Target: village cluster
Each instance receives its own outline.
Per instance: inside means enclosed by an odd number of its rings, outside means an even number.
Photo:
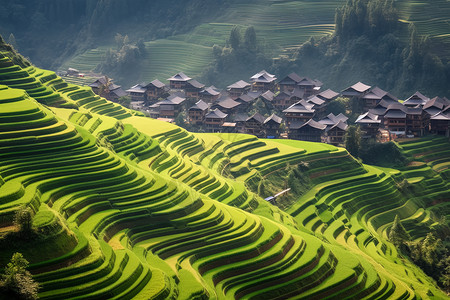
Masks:
[[[348,125],[348,118],[342,114],[327,113],[327,105],[338,97],[351,98],[359,102],[362,114],[354,122],[360,126],[364,139],[389,140],[398,137],[422,136],[428,132],[449,135],[450,121],[450,99],[438,97],[430,98],[417,92],[401,103],[397,97],[377,87],[373,87],[359,82],[339,92],[328,89],[321,92],[322,82],[292,73],[277,81],[276,77],[264,70],[250,77],[249,82],[240,80],[230,85],[223,92],[213,86],[208,87],[181,72],[167,79],[169,86],[158,80],[137,84],[125,91],[105,77],[100,78],[90,85],[94,92],[116,102],[121,96],[130,95],[134,108],[146,111],[150,117],[174,123],[179,114],[184,113],[183,121],[204,132],[227,132],[252,134],[264,138],[286,138],[340,145],[344,143],[344,138]],[[272,113],[265,116],[254,109],[257,100]],[[255,112],[249,116],[250,111]]]

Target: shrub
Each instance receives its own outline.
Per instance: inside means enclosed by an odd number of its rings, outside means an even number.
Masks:
[[[27,236],[33,233],[33,226],[32,228],[33,218],[32,211],[29,207],[25,207],[20,209],[15,213],[14,220],[14,224],[18,227],[19,231],[22,235]]]
[[[5,273],[1,275],[0,284],[0,294],[2,299],[38,299],[38,291],[39,287],[38,283],[34,281],[30,272],[25,269],[28,267],[28,261],[24,258],[22,254],[17,252],[13,254],[10,262],[7,265],[5,269]]]

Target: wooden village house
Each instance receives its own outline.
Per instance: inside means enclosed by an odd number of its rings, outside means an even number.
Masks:
[[[299,121],[295,121],[291,123],[288,127],[289,128],[288,137],[290,139],[301,140],[315,142],[326,142],[325,130],[327,126],[311,119],[304,123]]]
[[[233,99],[235,99],[241,95],[246,93],[250,91],[251,87],[251,84],[244,81],[242,80],[240,80],[232,84],[227,87],[228,95]]]
[[[222,127],[225,122],[227,115],[218,109],[214,109],[205,115],[205,122],[204,122],[206,129],[207,132],[222,132]]]
[[[198,125],[202,125],[204,123],[205,117],[207,113],[209,108],[208,104],[201,100],[199,100],[199,101],[189,108],[188,112],[189,122],[192,124]]]
[[[202,91],[205,86],[205,85],[201,83],[194,79],[192,79],[187,81],[184,89],[187,98],[193,98],[198,99],[201,91]]]
[[[188,81],[192,79],[192,78],[189,77],[182,72],[180,72],[167,79],[169,81],[171,90],[172,89],[185,89]]]
[[[264,128],[265,134],[267,138],[279,138],[280,136],[280,128],[282,121],[283,121],[281,117],[280,117],[275,114],[273,114],[264,120]]]
[[[304,100],[302,100],[284,110],[283,111],[287,125],[290,126],[291,123],[306,123],[306,122],[314,117],[315,111],[313,108],[314,104],[308,103]]]
[[[210,87],[203,89],[199,94],[200,99],[208,103],[212,103],[218,99],[220,95],[220,93],[214,86],[210,86]]]
[[[253,75],[250,79],[251,84],[252,82],[252,90],[256,91],[260,91],[264,92],[265,91],[270,90],[274,91],[275,89],[276,78],[275,75],[271,74],[264,70],[263,70]]]

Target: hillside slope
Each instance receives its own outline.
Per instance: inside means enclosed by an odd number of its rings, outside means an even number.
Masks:
[[[214,44],[224,46],[234,25],[238,25],[243,30],[248,26],[254,26],[257,34],[258,40],[268,57],[289,56],[301,45],[311,37],[319,38],[333,33],[335,9],[343,5],[346,1],[285,1],[265,0],[263,1],[246,1],[232,4],[221,9],[221,14],[216,19],[201,23],[184,33],[169,36],[149,41],[145,40],[147,52],[141,63],[145,71],[131,81],[121,77],[122,84],[129,85],[139,81],[150,81],[156,78],[164,80],[179,71],[184,71],[192,77],[199,77],[212,60],[212,48]],[[407,27],[408,23],[414,23],[419,34],[440,42],[439,49],[434,48],[439,57],[447,59],[450,55],[446,46],[450,44],[449,30],[448,26],[450,6],[448,1],[402,1],[395,1],[395,5],[399,12],[399,22],[403,23],[402,30],[396,33],[400,39],[407,43],[409,38]],[[94,70],[99,63],[104,59],[107,49],[116,47],[110,42],[109,44],[101,43],[95,49],[89,49],[70,58],[63,63],[62,68],[74,67],[86,72]],[[258,71],[262,66],[248,66],[248,76]],[[326,71],[321,77],[321,71],[314,71],[314,76],[326,78]],[[224,82],[221,87],[231,84],[236,78],[230,78],[228,82]],[[354,78],[346,74],[345,78],[349,77],[345,84],[349,84]],[[124,34],[133,34],[131,27],[128,32],[120,32]],[[329,85],[336,85],[333,81]],[[281,76],[286,74],[276,74]]]
[[[386,237],[395,215],[399,215],[414,239],[423,238],[431,227],[438,231],[447,226],[438,222],[440,216],[449,214],[448,168],[450,153],[447,140],[437,139],[401,145],[403,150],[417,160],[424,160],[421,168],[414,166],[401,171],[384,169],[360,164],[343,149],[323,144],[284,140],[260,140],[252,136],[235,134],[193,134],[173,125],[144,117],[95,95],[88,89],[68,84],[51,72],[32,67],[21,68],[11,60],[12,53],[3,51],[0,57],[0,184],[1,267],[7,262],[14,251],[21,251],[31,263],[30,269],[41,286],[39,296],[43,299],[100,299],[104,298],[205,299],[281,299],[292,296],[298,299],[351,298],[390,298],[413,299],[445,296],[423,272],[399,253]],[[23,206],[32,207],[37,235],[19,243],[10,243],[11,239],[18,239],[12,222],[13,214]],[[270,182],[280,189],[291,187],[290,201],[276,200],[278,207],[261,198],[269,189]],[[293,188],[303,180],[310,182],[307,190]],[[404,178],[412,187],[403,190],[400,185]],[[37,94],[50,87],[54,94]],[[265,193],[260,181],[268,185]]]

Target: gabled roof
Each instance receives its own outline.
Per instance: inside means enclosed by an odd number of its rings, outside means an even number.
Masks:
[[[185,98],[177,96],[178,95],[172,95],[167,98],[159,102],[160,105],[178,105],[185,101]]]
[[[200,93],[206,95],[216,96],[220,94],[220,92],[219,92],[212,86],[209,87],[201,91]]]
[[[258,113],[255,113],[255,114],[247,118],[246,122],[252,120],[252,119],[256,121],[261,124],[263,124],[265,120],[265,117]]]
[[[180,72],[167,79],[169,81],[180,81],[185,82],[192,79],[192,78],[189,77],[182,72]]]
[[[427,110],[429,108],[434,107],[440,110],[442,110],[445,106],[450,105],[450,101],[447,100],[443,98],[438,97],[434,97],[426,103],[424,104],[423,109]]]
[[[403,105],[410,106],[423,105],[431,99],[429,98],[418,91],[412,95],[407,99],[403,102]]]
[[[294,72],[292,72],[282,79],[279,83],[282,84],[285,82],[287,82],[284,84],[295,84],[299,83],[302,79],[299,75]]]
[[[265,119],[264,124],[265,124],[271,121],[275,122],[279,124],[281,124],[282,120],[282,118],[273,113],[273,114]]]
[[[294,97],[298,97],[296,98],[302,99],[304,95],[305,91],[303,89],[295,88],[292,92],[290,96],[292,97],[290,98]]]
[[[213,109],[215,110],[212,110],[208,113],[205,115],[205,119],[206,118],[223,119],[227,117],[228,115],[224,113],[218,109]]]
[[[274,99],[275,95],[272,91],[269,90],[267,91],[262,94],[261,93],[261,97],[269,101],[272,101]]]
[[[227,97],[218,101],[216,104],[217,105],[221,107],[226,109],[230,109],[238,106],[240,103],[235,101],[229,97]]]
[[[346,131],[348,127],[347,123],[343,122],[344,121],[339,121],[339,122],[335,124],[331,127],[330,126],[329,130],[336,128],[338,128],[345,131],[345,129]]]
[[[209,108],[208,104],[201,100],[200,100],[198,101],[194,104],[194,105],[189,108],[189,110],[199,110],[204,111],[208,109]]]
[[[275,100],[290,99],[291,97],[291,93],[287,91],[282,91],[278,93],[274,98]]]
[[[300,129],[306,127],[311,127],[315,129],[321,130],[325,130],[327,126],[311,119],[306,122],[307,123],[296,122],[292,122],[290,126],[289,125],[289,129],[295,129],[293,130]]]
[[[127,94],[119,85],[119,87],[109,91],[111,92],[109,93],[112,93],[116,95],[116,96],[120,98],[120,97],[127,96]]]
[[[276,80],[276,79],[275,75],[271,74],[264,70],[261,71],[254,75],[249,79],[253,82],[255,82],[270,83]]]
[[[241,89],[246,88],[251,86],[250,84],[242,80],[240,80],[236,82],[228,86],[227,85],[227,89]]]
[[[387,92],[378,87],[373,87],[375,88],[371,88],[369,92],[365,95],[364,94],[363,99],[372,99],[379,100],[383,99],[383,100],[391,102],[393,101],[397,102],[398,100],[399,99],[388,92]]]
[[[255,98],[247,94],[244,94],[240,96],[234,101],[239,102],[238,100],[241,100],[242,102],[247,103],[252,102]]]
[[[357,82],[357,83],[349,87],[342,91],[342,94],[345,95],[345,94],[354,92],[359,93],[364,93],[368,91],[368,90],[372,87],[361,82]]]
[[[449,116],[446,114],[442,112],[440,112],[430,117],[430,120],[440,120],[449,121],[450,123],[450,116]]]
[[[237,113],[234,117],[234,122],[244,122],[248,119],[248,115],[244,113]]]
[[[201,83],[194,79],[191,79],[187,81],[187,85],[188,84],[195,88],[201,89],[205,87],[205,85]]]
[[[328,89],[318,94],[317,96],[325,100],[329,100],[329,101],[334,99],[335,98],[340,94],[330,89]]]
[[[136,93],[140,93],[144,94],[146,91],[145,85],[141,84],[137,84],[133,86],[130,89],[126,90],[126,92],[131,93],[131,92]]]
[[[386,118],[406,118],[406,113],[403,111],[395,109],[396,110],[387,110],[384,116]]]
[[[340,122],[342,122],[346,123],[348,119],[348,117],[347,117],[341,113],[337,115],[337,116],[332,113],[331,113],[326,116],[326,117],[319,121],[319,123],[327,125],[334,125]]]
[[[313,80],[309,78],[305,77],[304,77],[296,84],[299,86],[311,86],[318,87],[323,85],[323,83],[318,80]]]
[[[252,76],[251,79],[256,79],[263,75],[267,75],[269,77],[273,78],[276,76],[274,75],[269,73],[265,70],[263,70],[259,72]]]
[[[103,76],[101,77],[96,79],[93,83],[89,84],[90,87],[98,87],[102,85],[106,85],[108,83],[108,79],[107,76]],[[109,81],[111,81],[110,79]]]
[[[369,112],[366,112],[358,117],[355,122],[356,123],[364,124],[364,123],[368,124],[369,123],[381,123],[381,120],[380,120],[378,115],[373,114]]]
[[[313,96],[309,97],[306,101],[310,103],[312,103],[319,106],[325,103],[325,100],[322,99],[316,96]]]
[[[283,113],[313,113],[316,111],[313,108],[314,105],[303,100],[300,100],[300,101],[292,105],[283,111]]]
[[[157,88],[161,88],[165,87],[165,84],[160,81],[157,79],[156,79],[152,81],[145,86],[146,87],[148,87],[153,86]]]

